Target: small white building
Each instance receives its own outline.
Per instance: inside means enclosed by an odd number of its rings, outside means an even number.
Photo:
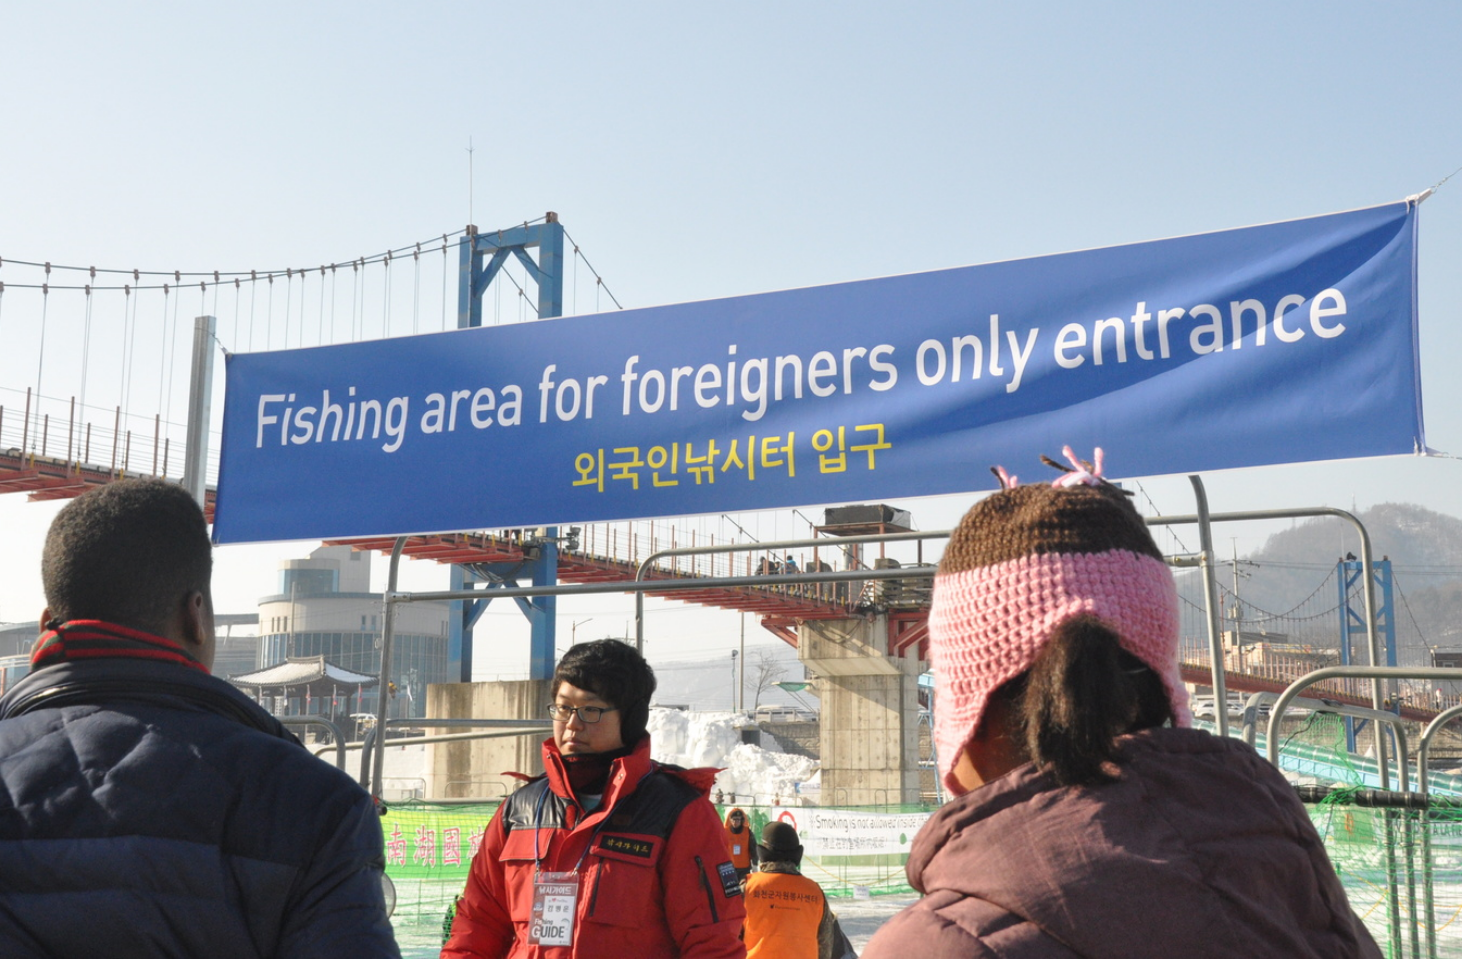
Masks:
[[[340,546],[321,546],[304,559],[289,560],[279,564],[279,592],[259,601],[259,650],[255,668],[262,669],[293,659],[322,657],[325,662],[353,672],[379,676],[383,612],[381,595],[370,590],[371,553]],[[449,603],[410,603],[397,606],[393,643],[392,674],[395,687],[391,716],[425,716],[427,684],[455,681],[457,670],[449,658]],[[300,714],[305,705],[291,700],[274,706],[277,713]],[[363,689],[362,711],[375,712],[376,690]],[[318,711],[311,696],[311,711]]]

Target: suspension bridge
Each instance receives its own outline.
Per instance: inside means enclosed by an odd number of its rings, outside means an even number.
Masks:
[[[36,259],[0,258],[0,335],[8,348],[0,358],[0,493],[24,494],[34,501],[65,499],[126,476],[182,477],[185,457],[189,316],[215,316],[217,344],[225,353],[307,347],[456,329],[461,326],[516,323],[622,306],[565,229],[566,249],[544,250],[537,261],[525,253],[525,239],[559,223],[553,213],[488,233],[472,227],[369,255],[315,265],[263,269],[186,271],[67,265]],[[877,583],[799,583],[722,587],[662,594],[678,601],[755,614],[764,627],[795,646],[798,622],[841,619],[875,610],[888,615],[890,654],[925,656],[928,588],[891,593]],[[662,550],[690,546],[745,545],[750,537],[732,518],[739,534],[707,530],[704,519],[589,524],[577,541],[558,548],[556,579],[567,584],[634,580],[646,558]],[[1243,692],[1274,692],[1335,656],[1334,623],[1340,614],[1334,602],[1323,612],[1310,608],[1270,616],[1283,641],[1237,642],[1227,667],[1229,688]],[[715,579],[784,569],[860,568],[863,560],[828,537],[828,545],[794,552],[767,551],[668,557],[650,565],[648,579]],[[409,537],[403,554],[471,570],[529,565],[536,558],[532,537],[520,529]],[[1210,668],[1203,610],[1195,605],[1184,618],[1184,678],[1206,685]],[[219,439],[215,432],[208,441],[206,513],[213,509]],[[1420,721],[1434,715],[1439,702],[1401,702],[1402,715]],[[1336,687],[1322,691],[1340,702],[1369,704],[1365,689]],[[355,548],[390,550],[391,540],[349,540]],[[476,269],[480,290],[469,298],[462,278]],[[550,296],[544,278],[556,268],[558,284]]]

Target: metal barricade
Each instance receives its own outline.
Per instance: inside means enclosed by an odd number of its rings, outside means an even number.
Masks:
[[[1280,724],[1285,710],[1297,699],[1301,691],[1319,682],[1334,678],[1371,678],[1378,689],[1381,680],[1420,679],[1442,681],[1462,681],[1462,669],[1430,667],[1340,666],[1315,670],[1296,680],[1277,697],[1273,706],[1266,735],[1266,754],[1271,763],[1278,765]],[[1326,703],[1325,709],[1346,715],[1363,716],[1379,724],[1383,722],[1389,725],[1395,737],[1398,755],[1400,793],[1410,793],[1411,783],[1406,756],[1406,740],[1400,717],[1394,713]],[[1394,849],[1391,839],[1392,821],[1388,811],[1382,816],[1386,832],[1387,876],[1390,908],[1389,917],[1393,954],[1399,954],[1402,943],[1402,928],[1396,884]],[[1410,918],[1410,942],[1412,955],[1420,956],[1416,902],[1415,853],[1411,840],[1411,819],[1403,819]],[[1436,957],[1434,918],[1430,907],[1431,883],[1426,884],[1428,956]],[[1378,735],[1377,765],[1382,789],[1390,788],[1384,756],[1384,738]],[[1426,797],[1425,754],[1419,754],[1418,789]],[[1429,746],[1429,734],[1440,728],[1435,721],[1423,735]],[[1423,868],[1430,872],[1429,841]],[[1264,694],[1257,694],[1251,701],[1255,705]],[[1429,839],[1429,828],[1422,833]]]
[[[480,733],[475,738],[489,738],[495,736],[538,735],[552,727],[552,720],[526,719],[517,720],[457,718],[393,718],[386,720],[386,727],[457,728],[475,728],[497,731]],[[380,789],[372,789],[372,784],[382,782],[380,765],[375,765],[376,775],[372,776],[372,761],[376,753],[378,728],[374,726],[367,732],[361,744],[362,756],[360,775],[360,784],[379,799],[381,795]],[[470,736],[436,737],[424,736],[395,741],[393,745],[413,745],[431,742],[452,741]],[[388,736],[379,741],[380,750],[391,743]]]
[[[331,733],[332,738],[336,752],[336,764],[339,769],[345,769],[346,763],[346,738],[340,727],[332,721],[318,716],[288,716],[280,718],[280,722],[287,727],[307,727],[312,726],[323,727]]]

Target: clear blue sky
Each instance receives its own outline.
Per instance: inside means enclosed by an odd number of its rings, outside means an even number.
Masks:
[[[1234,227],[1389,202],[1423,190],[1462,165],[1462,5],[1447,3],[1020,4],[942,3],[547,5],[449,2],[430,4],[260,3],[226,6],[174,3],[21,5],[8,11],[0,45],[5,135],[0,157],[0,258],[164,270],[263,269],[350,259],[462,228],[469,214],[467,141],[474,143],[473,220],[487,228],[556,212],[625,306],[642,306],[931,269]],[[1404,459],[1217,473],[1206,478],[1216,510],[1410,501],[1457,515],[1462,462]],[[1421,207],[1422,378],[1430,446],[1462,454],[1462,174]],[[4,580],[0,620],[28,619],[38,611],[38,543],[53,508],[0,496]],[[220,606],[242,612],[271,587],[277,546],[220,550]],[[0,389],[34,384],[37,350],[23,297],[7,294],[0,317]],[[53,331],[45,372],[48,394],[76,389],[75,336]],[[1186,480],[1153,478],[1143,484],[1164,513],[1192,509]],[[953,522],[964,499],[909,504],[926,529]],[[1111,471],[1120,473],[1120,438],[1112,440]],[[736,624],[706,627],[719,644]]]

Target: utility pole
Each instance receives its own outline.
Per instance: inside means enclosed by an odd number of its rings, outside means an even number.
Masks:
[[[297,611],[296,610],[298,578],[292,575],[290,579],[290,587],[289,591],[290,603],[286,626],[287,625],[284,655],[280,662],[287,662],[288,658],[295,650],[295,638]],[[288,714],[288,695],[286,689],[285,704],[285,713]]]
[[[186,436],[183,486],[191,493],[201,509],[206,506],[206,474],[212,388],[215,333],[216,319],[211,316],[199,316],[195,318]]]
[[[298,580],[296,576],[290,576],[290,603],[288,619],[288,628],[285,652],[285,660],[295,652],[297,608],[297,596]]]
[[[737,687],[736,708],[738,712],[744,712],[745,664],[746,666],[745,649],[745,615],[743,611],[740,615],[740,645],[739,674]]]
[[[1236,539],[1231,539],[1231,544],[1233,560],[1233,591],[1234,595],[1233,624],[1236,648],[1239,662],[1239,670],[1242,674],[1245,670],[1245,659],[1241,627],[1242,613],[1242,608],[1239,595],[1239,586],[1240,574],[1237,554]]]
[[[733,691],[732,700],[732,706],[734,711],[739,711],[738,701],[740,697],[740,691],[736,688],[738,673],[737,669],[738,665],[738,650],[731,650],[732,672]]]
[[[1242,636],[1242,605],[1240,599],[1239,586],[1241,578],[1247,578],[1252,574],[1240,571],[1241,562],[1237,555],[1237,541],[1234,537],[1231,541],[1233,561],[1233,588],[1234,604],[1231,618],[1233,622],[1234,635],[1239,672],[1245,672],[1247,664],[1247,659]],[[1241,561],[1245,565],[1252,566],[1257,568],[1258,564],[1248,561]]]

